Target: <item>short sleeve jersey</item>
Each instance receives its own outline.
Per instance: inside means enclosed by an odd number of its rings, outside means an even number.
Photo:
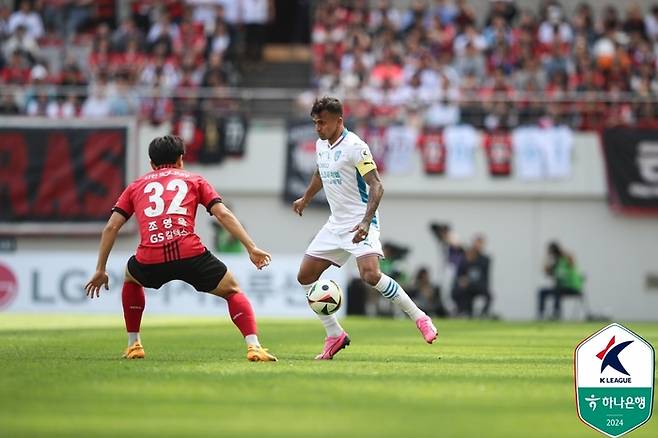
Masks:
[[[364,218],[367,207],[369,190],[363,176],[377,167],[367,144],[355,134],[345,129],[339,139],[331,146],[328,140],[319,139],[316,143],[316,153],[318,169],[331,212],[327,225],[330,230],[338,234],[347,233]],[[378,213],[376,213],[370,225],[379,228],[379,222]]]
[[[197,206],[202,204],[210,213],[210,208],[216,203],[221,202],[221,198],[212,186],[202,177],[178,168],[162,168],[151,172],[137,179],[127,187],[119,198],[113,210],[121,214],[128,219],[135,214],[140,230],[140,242],[135,255],[138,262],[146,264],[163,263],[192,257],[202,254],[206,250],[194,229]]]
[[[521,127],[514,130],[512,136],[512,144],[514,152],[514,160],[515,172],[518,177],[523,180],[539,180],[544,178],[544,162],[542,144],[544,140],[541,133],[541,129],[536,127]]]

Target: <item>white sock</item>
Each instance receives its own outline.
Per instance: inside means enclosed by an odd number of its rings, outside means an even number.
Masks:
[[[251,334],[253,335],[249,335],[245,336],[245,340],[247,345],[254,345],[260,347],[260,344],[258,338],[256,334]]]
[[[411,319],[415,321],[427,315],[420,309],[415,304],[400,285],[396,281],[384,274],[382,274],[380,280],[374,287],[377,290],[386,298],[393,302],[395,305],[408,315]]]
[[[138,332],[128,332],[128,346],[132,346],[135,342],[139,342],[141,345],[140,333]]]
[[[319,318],[324,326],[327,336],[331,337],[335,337],[340,335],[345,331],[339,323],[335,315],[318,315]]]
[[[322,323],[325,329],[326,333],[328,337],[335,337],[340,335],[345,331],[339,323],[335,315],[323,315],[317,314],[318,317]],[[303,290],[304,288],[305,294],[309,292],[313,284],[307,285],[302,285]]]

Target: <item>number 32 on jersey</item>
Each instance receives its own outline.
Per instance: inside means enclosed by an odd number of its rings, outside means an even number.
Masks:
[[[162,198],[165,188],[161,183],[157,182],[151,182],[144,187],[144,193],[150,195],[149,200],[153,205],[144,209],[144,214],[148,217],[155,217],[159,216],[164,212],[165,206],[165,202]],[[168,214],[186,214],[188,209],[180,207],[188,191],[188,187],[185,181],[178,179],[173,179],[167,184],[166,189],[168,191],[176,192],[166,212]]]

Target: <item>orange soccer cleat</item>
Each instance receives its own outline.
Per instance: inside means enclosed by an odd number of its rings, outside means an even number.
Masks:
[[[135,342],[130,346],[126,348],[122,357],[126,359],[141,359],[145,358],[145,354],[143,346],[139,342]]]
[[[247,358],[249,361],[256,362],[260,361],[264,362],[271,361],[277,361],[276,357],[268,352],[268,350],[260,346],[256,345],[248,345]]]

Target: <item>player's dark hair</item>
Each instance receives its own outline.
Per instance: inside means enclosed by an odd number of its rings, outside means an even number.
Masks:
[[[149,146],[149,156],[152,162],[155,166],[159,166],[169,164],[175,164],[180,156],[185,154],[185,147],[181,137],[170,135],[166,135],[161,137],[157,137],[152,140]]]
[[[343,109],[342,104],[339,99],[332,97],[325,96],[321,98],[316,99],[312,107],[311,112],[311,116],[319,115],[322,111],[326,111],[333,114],[341,116],[343,115]]]

